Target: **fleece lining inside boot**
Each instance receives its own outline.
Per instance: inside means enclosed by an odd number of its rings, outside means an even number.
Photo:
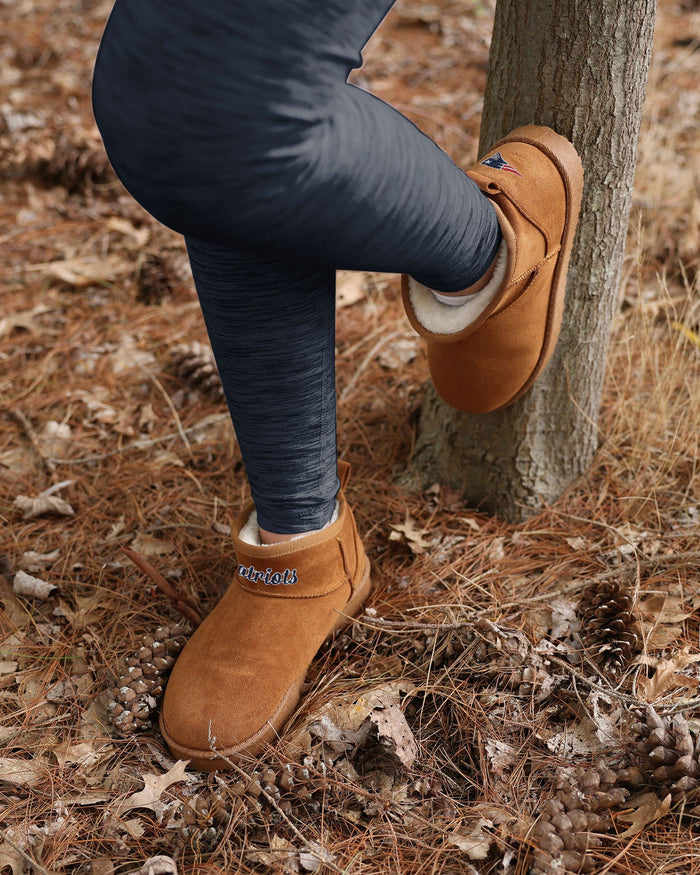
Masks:
[[[257,517],[257,512],[253,510],[244,526],[241,529],[239,536],[242,542],[255,546],[280,546],[278,545],[263,545],[259,537],[259,531]],[[321,531],[331,525],[337,520],[339,511],[339,504],[336,500],[334,508],[333,515],[326,525],[315,531]],[[288,539],[293,541],[300,539],[311,533],[303,533]]]

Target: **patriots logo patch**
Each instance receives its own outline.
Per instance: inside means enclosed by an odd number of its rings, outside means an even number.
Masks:
[[[507,171],[515,174],[520,177],[522,176],[517,169],[506,161],[502,156],[500,152],[498,152],[481,162],[481,164],[492,168]]]

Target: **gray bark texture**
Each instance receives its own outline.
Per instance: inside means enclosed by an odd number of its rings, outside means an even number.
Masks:
[[[422,407],[416,448],[403,482],[417,487],[441,480],[462,489],[469,504],[517,523],[557,499],[571,482],[588,469],[599,444],[597,425],[607,350],[618,299],[618,287],[628,224],[638,140],[652,45],[657,0],[497,0],[479,150],[481,156],[499,138],[517,126],[532,123],[549,126],[573,141],[583,161],[585,178],[582,212],[570,264],[565,311],[559,343],[545,371],[527,394],[506,410],[479,416],[463,414],[442,403],[429,383]]]

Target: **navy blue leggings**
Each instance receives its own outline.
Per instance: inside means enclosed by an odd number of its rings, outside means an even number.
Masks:
[[[395,0],[116,0],[101,43],[93,78],[93,109],[110,161],[129,192],[157,219],[185,236],[195,282],[261,524],[271,532],[294,533],[320,527],[330,519],[337,491],[334,363],[335,269],[407,273],[440,292],[458,291],[476,282],[493,260],[501,238],[494,210],[478,188],[429,137],[388,104],[346,81],[350,71],[362,63],[361,50]]]

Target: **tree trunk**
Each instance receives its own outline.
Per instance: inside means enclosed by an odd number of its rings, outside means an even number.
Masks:
[[[429,383],[421,412],[418,441],[405,481],[415,486],[439,480],[460,487],[470,504],[517,522],[555,500],[572,481],[588,469],[598,445],[597,424],[608,344],[617,304],[618,286],[628,224],[638,138],[652,45],[656,0],[527,0],[497,0],[479,150],[481,156],[493,142],[518,125],[533,123],[548,125],[571,140],[581,156],[586,174],[582,211],[570,264],[565,312],[559,343],[544,373],[525,396],[506,410],[479,416],[463,414],[442,403]]]

